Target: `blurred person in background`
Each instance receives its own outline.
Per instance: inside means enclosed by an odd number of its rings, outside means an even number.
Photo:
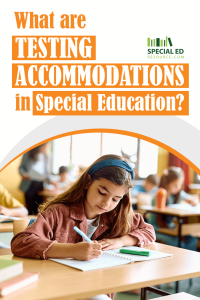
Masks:
[[[134,186],[132,190],[131,191],[131,195],[134,197],[141,193],[144,193],[155,194],[158,188],[159,180],[159,178],[157,174],[151,174],[145,179],[144,180],[143,185],[138,185]]]
[[[1,184],[0,185],[0,214],[2,215],[14,217],[24,217],[28,215],[28,211],[27,210],[23,205],[23,204],[13,197],[11,193],[9,193],[7,189]]]
[[[48,153],[49,143],[45,143],[39,146],[32,149],[23,155],[21,164],[19,168],[19,171],[22,177],[22,180],[20,185],[20,189],[24,192],[25,196],[26,206],[28,210],[29,214],[33,214],[33,215],[37,214],[38,210],[38,206],[42,203],[42,197],[38,195],[38,192],[43,190],[45,182],[53,184],[57,189],[58,187],[57,183],[52,181],[49,179],[50,171],[50,159]]]

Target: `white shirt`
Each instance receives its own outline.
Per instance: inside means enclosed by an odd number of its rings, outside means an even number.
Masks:
[[[98,218],[91,219],[87,219],[87,227],[88,225],[87,230],[87,237],[91,239],[94,233],[98,227],[99,225],[100,220],[100,216],[96,217]],[[93,223],[94,221],[94,225],[90,225]]]

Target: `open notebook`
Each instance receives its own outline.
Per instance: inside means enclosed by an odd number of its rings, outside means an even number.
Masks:
[[[14,217],[2,215],[0,213],[0,223],[5,222],[13,222],[13,220],[19,220],[22,218],[16,217]]]
[[[179,203],[175,204],[170,204],[169,207],[181,210],[185,210],[190,211],[196,213],[200,213],[200,204],[199,204],[195,206],[189,205],[191,204],[183,203]]]
[[[50,260],[69,266],[83,271],[87,271],[92,270],[105,268],[110,267],[132,263],[136,261],[145,261],[172,256],[172,254],[171,254],[149,250],[147,251],[151,252],[149,257],[145,256],[133,255],[127,254],[123,254],[118,251],[121,249],[114,249],[116,250],[111,250],[103,252],[104,253],[98,257],[100,258],[96,259],[93,259],[89,261],[81,261],[67,258],[65,259],[57,259],[51,258]],[[132,246],[130,247],[123,247],[123,249],[146,251],[147,249]]]

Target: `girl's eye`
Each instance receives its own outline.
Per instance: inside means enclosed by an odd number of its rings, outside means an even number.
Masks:
[[[113,200],[114,202],[118,202],[118,200],[114,199]]]
[[[99,190],[98,189],[99,194],[103,195],[107,195],[104,193],[103,193]]]

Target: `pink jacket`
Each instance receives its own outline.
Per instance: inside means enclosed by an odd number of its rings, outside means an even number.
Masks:
[[[37,220],[23,231],[14,236],[11,242],[11,249],[14,255],[29,258],[46,259],[46,253],[53,243],[57,242],[60,243],[77,243],[83,241],[83,238],[73,229],[74,225],[81,229],[84,233],[87,233],[87,222],[84,210],[83,203],[79,202],[68,205],[64,204],[54,204],[48,207],[43,213],[39,214]],[[145,223],[141,215],[136,213],[133,218],[131,230],[129,234],[137,239],[138,241],[136,246],[143,247],[155,241],[155,232],[152,225]],[[108,216],[105,212],[101,216],[99,225],[92,238],[92,240],[102,240],[106,235],[106,231],[109,227],[109,221]]]

